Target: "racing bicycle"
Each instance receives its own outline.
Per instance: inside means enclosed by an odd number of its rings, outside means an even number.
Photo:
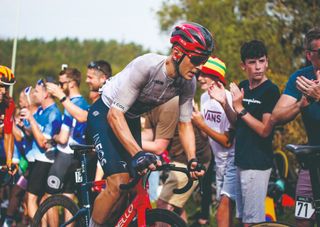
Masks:
[[[93,187],[97,190],[102,190],[105,186],[105,181],[101,181],[89,182],[87,176],[87,154],[92,151],[93,147],[92,145],[70,145],[76,155],[80,157],[81,167],[75,174],[77,183],[80,183],[82,203],[82,207],[80,209],[74,201],[63,195],[53,195],[46,199],[39,207],[34,217],[32,226],[37,227],[41,226],[41,222],[46,223],[47,213],[51,208],[57,208],[59,211],[59,223],[56,225],[63,227],[72,224],[72,226],[89,226],[89,222],[91,215],[91,206],[89,196],[89,192]],[[136,193],[135,197],[118,220],[114,226],[137,226],[141,227],[146,226],[152,226],[155,224],[162,223],[168,226],[186,227],[186,223],[175,213],[171,211],[162,209],[153,209],[151,205],[147,190],[148,186],[147,180],[150,173],[150,171],[144,176],[137,175],[129,184],[119,186],[123,190],[128,190],[133,189]],[[193,183],[188,170],[184,168],[176,167],[171,164],[165,164],[157,168],[157,170],[170,170],[184,172],[188,177],[189,181],[182,189],[174,189],[174,193],[183,193],[189,190]],[[66,221],[65,210],[71,213],[71,217],[73,217]]]

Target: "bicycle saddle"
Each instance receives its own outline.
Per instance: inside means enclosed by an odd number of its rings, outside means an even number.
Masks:
[[[320,146],[301,145],[300,145],[288,144],[284,147],[288,150],[297,155],[301,155],[316,154],[320,154]]]
[[[75,153],[79,153],[87,151],[87,152],[91,151],[94,147],[94,145],[78,144],[71,144],[69,145],[72,150],[74,150]]]

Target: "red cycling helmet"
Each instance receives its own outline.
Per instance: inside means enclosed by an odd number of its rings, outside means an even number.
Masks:
[[[16,81],[14,75],[11,70],[7,67],[2,65],[0,65],[0,84],[2,84],[8,86],[15,84]]]
[[[187,22],[189,23],[184,23],[175,27],[171,35],[171,37],[170,41],[173,45],[177,44],[181,46],[185,51],[191,54],[193,53],[196,54],[205,55],[210,56],[214,48],[214,42],[211,34],[206,28],[199,24],[195,23]]]

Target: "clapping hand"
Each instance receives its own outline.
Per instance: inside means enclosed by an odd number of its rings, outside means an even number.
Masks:
[[[297,89],[302,92],[305,96],[313,98],[316,100],[320,100],[320,85],[319,80],[310,80],[303,76],[299,76],[298,78],[297,76],[296,85]],[[319,73],[320,75],[320,70]]]
[[[226,94],[224,86],[220,81],[214,81],[211,85],[208,90],[208,93],[211,98],[216,100],[217,101],[223,106],[226,104]]]
[[[240,113],[244,108],[242,104],[242,103],[244,96],[244,91],[242,87],[241,91],[238,86],[233,82],[231,83],[230,84],[230,90],[232,97],[233,104],[234,110],[238,113]]]
[[[204,122],[201,112],[199,112],[199,108],[197,103],[194,103],[194,109],[192,115],[192,123],[196,125],[197,127],[201,125],[202,124],[204,124]]]

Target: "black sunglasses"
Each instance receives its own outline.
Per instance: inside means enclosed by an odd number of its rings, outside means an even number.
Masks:
[[[61,81],[58,82],[60,87],[63,87],[64,84],[71,82],[72,81],[59,82]]]
[[[89,63],[87,67],[87,68],[92,69],[96,69],[100,71],[106,75],[107,75],[107,74],[97,62],[93,61]]]
[[[313,49],[308,49],[308,51],[312,52],[316,52],[320,58],[320,47],[319,49],[311,50]]]
[[[198,66],[204,64],[208,60],[209,56],[210,55],[203,55],[191,53],[187,53],[186,51],[181,48],[181,49],[179,48],[183,53],[189,57],[190,61],[193,65]]]
[[[190,61],[193,65],[198,66],[202,64],[206,63],[209,57],[210,56],[198,55],[193,55],[189,54],[188,56],[190,59]]]

